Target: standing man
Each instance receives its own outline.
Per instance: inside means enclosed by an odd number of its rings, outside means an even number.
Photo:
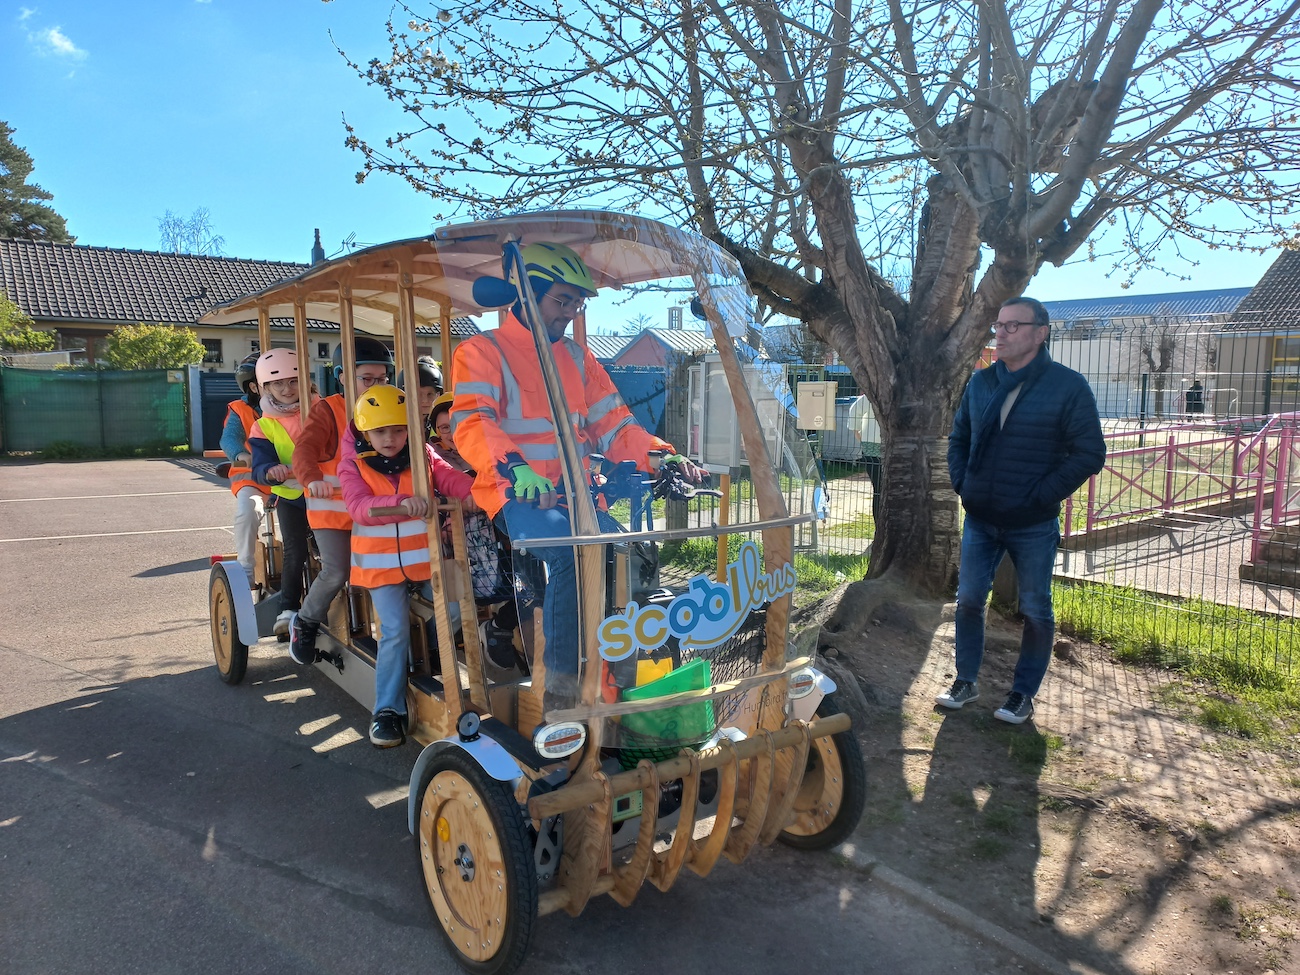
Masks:
[[[949,475],[965,511],[955,624],[957,680],[935,700],[942,707],[956,710],[979,697],[977,680],[984,653],[985,610],[995,570],[1007,552],[1017,570],[1020,609],[1024,623],[1019,657],[1010,694],[994,718],[1019,725],[1033,714],[1033,700],[1048,669],[1055,634],[1050,585],[1059,539],[1059,504],[1105,465],[1105,447],[1095,398],[1084,376],[1053,361],[1046,350],[1050,320],[1046,307],[1034,298],[1018,297],[1005,302],[993,327],[998,360],[990,367],[977,371],[968,384],[955,417],[948,448]]]
[[[452,367],[453,398],[451,417],[454,444],[469,466],[477,472],[472,491],[475,501],[514,541],[571,535],[568,513],[557,508],[557,485],[563,481],[560,451],[533,338],[519,301],[501,326],[464,341],[455,350]],[[564,335],[570,323],[597,290],[582,257],[565,245],[540,242],[522,247],[522,255],[563,388],[567,409],[583,453],[600,453],[614,462],[632,460],[641,471],[652,471],[661,460],[678,462],[687,476],[698,482],[702,473],[671,446],[638,425],[608,375],[589,350]],[[544,707],[547,712],[572,707],[578,694],[577,585],[573,546],[562,545],[528,549],[546,564],[548,579],[543,606],[545,682]]]

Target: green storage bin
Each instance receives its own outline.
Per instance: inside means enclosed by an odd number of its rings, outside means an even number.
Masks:
[[[623,715],[621,721],[625,732],[620,762],[625,768],[632,768],[644,757],[658,762],[674,756],[683,745],[697,745],[708,739],[714,732],[714,714],[712,700],[667,707],[657,710]],[[685,691],[703,689],[711,686],[711,666],[708,660],[696,659],[680,667],[666,676],[623,692],[625,701],[644,701]]]

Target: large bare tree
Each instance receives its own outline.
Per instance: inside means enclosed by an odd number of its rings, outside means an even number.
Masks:
[[[365,156],[359,180],[376,171],[396,173],[449,209],[480,214],[566,204],[619,206],[692,225],[738,257],[756,293],[770,311],[794,317],[838,352],[869,396],[880,422],[884,449],[883,511],[871,552],[871,575],[898,574],[925,593],[950,587],[959,555],[957,507],[946,478],[945,441],[955,406],[1001,302],[1024,291],[1043,263],[1063,264],[1106,224],[1115,225],[1131,266],[1142,266],[1165,239],[1178,234],[1225,246],[1294,244],[1298,143],[1296,2],[1253,0],[974,0],[967,2],[808,0],[470,0],[442,7],[404,8],[389,23],[391,50],[367,63],[352,52],[351,64],[405,109],[410,127],[385,137],[347,126],[347,142]]]

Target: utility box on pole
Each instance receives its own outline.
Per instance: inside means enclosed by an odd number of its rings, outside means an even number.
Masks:
[[[809,381],[798,383],[796,397],[798,425],[801,429],[833,431],[836,427],[835,404],[838,385],[836,381]]]

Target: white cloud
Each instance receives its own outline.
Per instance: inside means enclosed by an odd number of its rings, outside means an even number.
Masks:
[[[19,22],[24,22],[36,13],[36,10],[32,8],[22,7],[20,9],[18,18]]]
[[[66,35],[62,32],[61,27],[56,26],[33,32],[29,37],[41,53],[77,60],[85,59],[87,52],[79,47]]]

